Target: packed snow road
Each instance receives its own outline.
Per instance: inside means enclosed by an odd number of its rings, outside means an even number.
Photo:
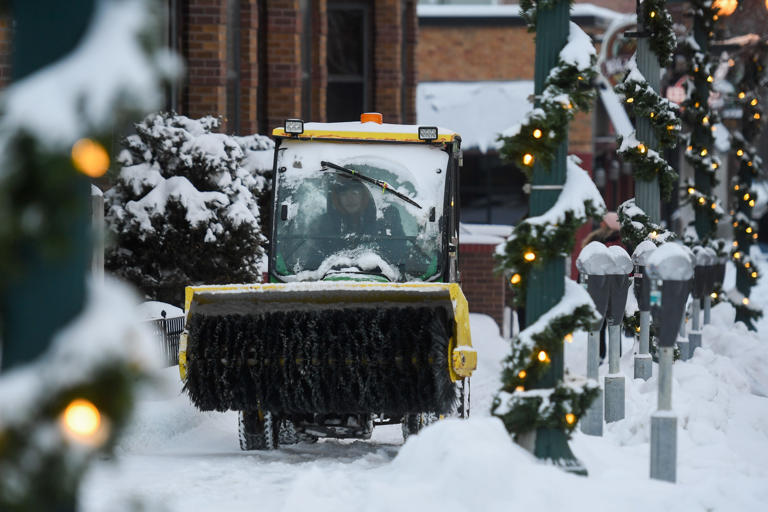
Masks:
[[[100,461],[88,475],[80,500],[85,512],[135,510],[181,512],[210,511],[285,511],[310,510],[314,512],[418,510],[450,511],[523,509],[585,511],[640,510],[764,510],[768,493],[768,319],[761,320],[756,334],[732,323],[733,309],[724,304],[713,309],[713,324],[704,329],[703,346],[690,361],[674,364],[673,408],[678,416],[678,483],[672,484],[649,480],[650,415],[656,408],[657,366],[650,381],[633,380],[631,340],[625,338],[621,372],[627,376],[626,419],[606,426],[604,437],[591,437],[575,432],[570,446],[589,471],[589,478],[577,477],[540,463],[510,441],[500,421],[489,417],[490,402],[499,385],[499,372],[508,348],[490,317],[471,315],[472,335],[481,360],[472,381],[472,419],[439,421],[403,444],[399,426],[378,427],[370,441],[323,440],[315,444],[300,444],[269,452],[241,452],[238,446],[236,413],[199,413],[182,392],[175,369],[166,369],[155,386],[143,394],[136,417],[120,443],[115,459]],[[565,345],[567,369],[574,373],[585,373],[586,334],[578,332],[573,343]],[[751,296],[768,307],[768,283],[763,279]]]

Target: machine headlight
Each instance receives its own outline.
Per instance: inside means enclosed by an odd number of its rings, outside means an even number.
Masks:
[[[420,140],[431,141],[437,139],[438,135],[438,128],[433,126],[424,126],[418,128],[418,136]]]
[[[304,129],[304,124],[303,120],[299,119],[285,119],[284,129],[285,133],[297,135],[303,133]]]

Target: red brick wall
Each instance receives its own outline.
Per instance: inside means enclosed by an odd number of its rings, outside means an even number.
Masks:
[[[494,273],[495,263],[493,256],[495,245],[467,244],[460,244],[459,257],[462,290],[468,300],[470,312],[486,314],[492,317],[498,325],[502,327],[505,290],[505,282],[503,277]]]
[[[404,104],[405,118],[402,122],[408,124],[414,124],[417,122],[416,117],[416,90],[418,82],[418,69],[417,48],[419,36],[418,19],[416,11],[417,0],[409,0],[406,4],[405,18],[403,21],[403,26],[405,31],[404,38],[407,53],[405,58],[406,62],[406,67],[405,74],[403,78],[405,82],[405,92],[403,100]]]
[[[312,107],[312,121],[319,122],[326,122],[327,68],[327,37],[328,33],[327,24],[327,0],[318,0],[312,3],[314,7],[313,14],[313,23],[314,37],[312,53],[313,60],[312,67],[312,92],[311,97]]]
[[[402,13],[400,0],[380,0],[375,2],[374,13],[374,94],[373,102],[374,110],[383,114],[385,122],[392,123],[401,123],[402,73]]]
[[[4,87],[10,82],[11,76],[11,44],[12,36],[11,19],[4,16],[0,18],[0,88]]]
[[[240,65],[241,69],[240,86],[240,120],[239,133],[248,134],[258,132],[258,96],[259,92],[258,73],[258,32],[259,28],[258,9],[258,0],[240,0],[241,4],[240,21]]]
[[[281,126],[286,118],[301,117],[301,59],[300,36],[301,23],[297,0],[271,0],[268,7],[267,22],[267,96],[266,109],[267,125],[270,130],[275,127]]]
[[[200,117],[206,115],[222,116],[226,114],[226,21],[226,3],[215,0],[189,0],[185,13],[184,27],[186,32],[187,48],[186,62],[187,66],[187,78],[185,98],[186,114],[191,117]],[[221,131],[226,131],[226,123]]]

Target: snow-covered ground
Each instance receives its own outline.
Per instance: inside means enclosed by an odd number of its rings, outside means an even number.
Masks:
[[[403,444],[399,426],[377,427],[371,441],[324,441],[281,448],[273,452],[240,452],[235,413],[199,413],[182,393],[175,368],[166,369],[154,388],[145,391],[134,421],[121,442],[116,459],[100,461],[89,474],[80,499],[86,512],[121,511],[143,504],[145,510],[176,511],[312,510],[316,512],[418,510],[452,511],[539,510],[599,511],[604,510],[695,510],[738,511],[765,510],[768,497],[768,317],[759,321],[757,334],[732,324],[733,309],[723,304],[713,309],[713,323],[703,331],[703,345],[690,361],[674,364],[673,406],[678,418],[678,483],[672,484],[649,480],[650,416],[656,407],[657,366],[650,381],[632,380],[632,349],[625,338],[622,371],[627,377],[627,419],[606,426],[604,438],[575,433],[570,447],[590,472],[586,479],[540,463],[510,441],[500,421],[489,417],[490,402],[499,385],[500,361],[509,350],[490,317],[471,315],[473,341],[479,352],[479,367],[472,380],[472,419],[440,421]],[[585,373],[586,334],[578,332],[573,343],[565,346],[568,372]],[[762,279],[751,295],[764,311],[768,304],[768,280]],[[763,258],[761,268],[768,272],[768,264]]]

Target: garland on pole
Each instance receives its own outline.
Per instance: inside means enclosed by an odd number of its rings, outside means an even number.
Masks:
[[[716,251],[723,246],[716,238],[717,226],[724,213],[720,200],[714,193],[714,189],[718,183],[716,173],[722,164],[715,154],[714,134],[715,126],[719,121],[717,114],[709,109],[709,99],[714,81],[713,61],[693,35],[689,35],[681,43],[682,54],[688,64],[686,88],[686,98],[682,104],[683,119],[689,130],[684,157],[694,170],[696,180],[684,182],[681,199],[683,204],[689,204],[695,212],[696,237],[690,231],[684,241],[688,246],[698,245],[709,246]],[[718,19],[717,8],[712,6],[712,0],[692,0],[690,13],[693,17],[694,33],[704,37],[707,43],[714,37],[715,23]]]
[[[634,198],[626,201],[619,206],[617,212],[619,218],[621,239],[631,247],[635,247],[645,240],[649,240],[658,246],[666,242],[674,240],[677,235],[673,232],[665,229],[660,225],[653,222],[641,208],[637,206]]]
[[[562,351],[562,343],[573,340],[573,332],[577,329],[587,330],[597,318],[591,299],[585,289],[566,278],[564,295],[560,302],[512,340],[512,351],[505,362],[502,378],[503,386],[494,399],[491,413],[501,419],[510,433],[518,434],[546,427],[570,433],[599,392],[598,382],[568,377],[556,383],[554,387],[542,389],[532,387],[548,369],[551,362],[550,355]],[[554,159],[556,150],[567,137],[568,124],[578,110],[587,111],[594,93],[591,83],[597,72],[595,51],[590,39],[577,25],[570,23],[568,42],[560,52],[557,66],[551,70],[544,84],[542,94],[536,97],[536,108],[526,116],[525,120],[502,135],[502,156],[523,168],[530,178],[534,162],[546,168]],[[577,159],[568,157],[566,181],[556,203],[542,215],[526,219],[517,225],[506,243],[497,247],[499,267],[509,273],[517,304],[525,304],[529,274],[533,267],[571,253],[577,229],[590,218],[600,218],[605,210],[603,200],[588,174],[578,166]],[[536,6],[530,0],[521,2],[521,10],[535,32],[536,9],[551,7],[565,0],[550,0],[538,2]]]
[[[763,172],[763,162],[754,145],[759,139],[764,116],[760,94],[763,87],[768,84],[768,74],[765,63],[766,55],[764,46],[747,55],[742,65],[737,68],[742,74],[734,99],[736,104],[741,107],[741,131],[734,131],[732,135],[732,145],[738,166],[737,173],[733,176],[730,187],[733,194],[731,216],[734,238],[730,252],[730,258],[736,269],[736,289],[728,292],[727,298],[736,310],[736,320],[745,322],[749,327],[753,327],[753,322],[762,316],[762,311],[753,307],[749,299],[751,287],[755,286],[760,276],[757,268],[750,256],[751,248],[758,240],[757,225],[752,219],[752,212],[758,196],[752,185],[753,180]]]
[[[567,137],[569,124],[577,111],[588,111],[595,94],[592,84],[597,73],[595,52],[588,35],[572,22],[568,42],[561,52],[557,66],[551,70],[544,84],[542,93],[536,97],[536,107],[526,115],[522,123],[515,125],[501,134],[498,140],[503,142],[500,152],[501,157],[517,165],[530,177],[535,162],[545,167],[552,162],[557,148]],[[587,56],[582,52],[587,45],[593,50]]]
[[[639,4],[638,17],[638,25],[646,28],[648,35],[651,49],[658,58],[661,67],[666,67],[672,62],[676,45],[676,37],[673,28],[673,21],[671,16],[666,8],[666,0],[645,0]]]
[[[104,0],[97,3],[90,27],[75,50],[52,65],[13,83],[3,91],[3,110],[0,120],[0,291],[7,292],[11,280],[24,273],[29,251],[58,262],[72,253],[68,228],[77,223],[86,205],[73,203],[67,192],[73,189],[80,191],[87,178],[102,176],[109,168],[109,154],[103,146],[115,124],[115,115],[147,111],[161,106],[163,85],[174,73],[175,63],[161,47],[158,5],[148,0]],[[74,510],[80,481],[94,458],[110,453],[131,412],[137,384],[150,375],[160,356],[152,351],[151,340],[137,325],[131,313],[136,307],[132,294],[116,284],[90,285],[86,307],[63,329],[56,333],[41,356],[0,375],[0,511]],[[118,57],[103,49],[120,48]],[[120,66],[113,65],[119,56]]]

